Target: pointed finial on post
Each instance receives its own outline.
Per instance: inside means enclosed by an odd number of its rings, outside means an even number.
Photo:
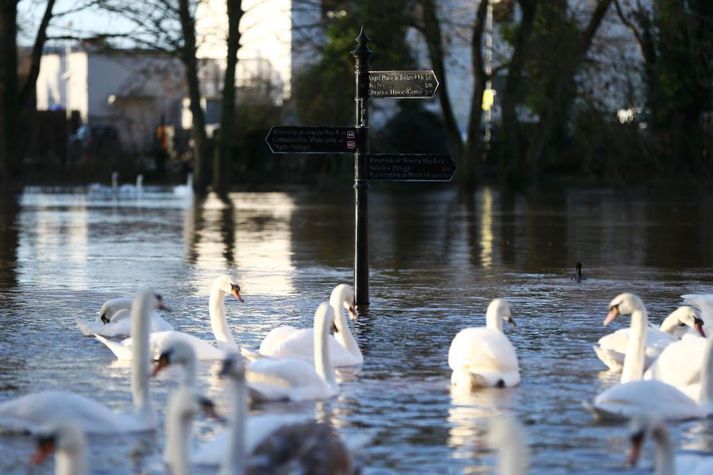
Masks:
[[[371,56],[372,52],[366,44],[372,40],[368,37],[363,26],[362,25],[360,31],[355,41],[357,42],[357,46],[351,53],[356,57],[366,57]]]

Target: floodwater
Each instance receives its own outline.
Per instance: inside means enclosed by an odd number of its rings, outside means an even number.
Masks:
[[[658,322],[678,305],[684,293],[713,293],[713,195],[707,191],[576,189],[534,194],[504,194],[488,187],[464,199],[448,187],[374,185],[370,191],[371,306],[353,329],[366,357],[362,369],[341,374],[340,394],[331,401],[264,406],[256,410],[302,414],[331,423],[362,456],[366,474],[493,473],[496,456],[481,441],[487,416],[512,410],[528,430],[534,474],[650,473],[652,442],[647,443],[646,459],[634,470],[626,468],[627,426],[596,424],[581,404],[617,381],[595,357],[590,345],[610,330],[600,326],[611,298],[623,291],[637,292],[646,304],[652,321]],[[40,390],[63,388],[92,397],[122,412],[130,410],[129,372],[97,340],[81,336],[74,319],[93,319],[102,301],[150,286],[163,294],[174,310],[164,316],[178,328],[211,339],[206,306],[212,277],[227,272],[238,278],[247,303],[226,302],[230,325],[238,342],[255,350],[268,330],[282,324],[309,326],[317,303],[327,299],[334,284],[352,281],[353,249],[353,204],[349,186],[343,192],[231,193],[230,206],[212,196],[199,204],[162,189],[145,189],[142,195],[88,194],[82,190],[27,190],[17,203],[0,203],[0,402]],[[486,305],[494,297],[508,297],[518,328],[506,330],[520,358],[522,384],[515,389],[487,390],[468,395],[450,394],[447,355],[450,340],[462,327],[483,325]],[[137,436],[89,438],[91,474],[162,473],[163,427],[154,433]],[[28,474],[32,440],[28,436],[0,436],[0,474]],[[677,450],[713,451],[713,421],[696,421],[671,426]],[[225,411],[227,400],[213,364],[200,364],[200,383]],[[169,372],[151,383],[151,397],[163,416],[168,392],[178,383],[179,373]],[[210,439],[221,429],[202,417],[195,424],[197,444]],[[586,280],[578,284],[571,279],[576,261],[583,261]],[[30,473],[51,473],[52,463]],[[629,320],[623,317],[612,326],[622,328]]]

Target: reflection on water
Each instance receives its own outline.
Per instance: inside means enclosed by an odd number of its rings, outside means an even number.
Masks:
[[[316,403],[264,405],[252,411],[294,413],[331,423],[354,445],[363,447],[368,473],[492,473],[495,456],[481,445],[486,418],[496,412],[513,411],[527,427],[533,447],[532,474],[594,474],[623,471],[626,427],[596,425],[580,405],[619,379],[604,368],[590,348],[599,337],[628,323],[616,321],[613,329],[600,327],[609,300],[624,289],[639,293],[653,317],[667,315],[685,293],[713,293],[712,195],[688,190],[671,194],[665,190],[617,191],[597,189],[571,189],[525,196],[487,188],[464,198],[446,188],[401,188],[388,191],[375,184],[370,191],[371,306],[368,315],[353,324],[355,335],[366,358],[360,370],[339,372],[340,394],[334,400]],[[324,193],[233,193],[194,201],[175,196],[168,190],[146,188],[142,196],[89,196],[74,190],[64,193],[28,190],[20,201],[0,200],[0,400],[51,388],[64,388],[94,397],[118,411],[130,410],[129,367],[113,363],[113,356],[94,339],[81,337],[73,318],[92,319],[103,300],[151,286],[164,294],[174,311],[163,316],[181,330],[211,340],[207,301],[212,278],[220,272],[237,276],[247,301],[226,300],[226,310],[233,335],[243,345],[254,350],[269,330],[279,325],[311,326],[316,305],[327,298],[334,285],[352,280],[353,240],[352,189]],[[451,339],[463,327],[483,324],[486,305],[493,297],[508,297],[519,327],[506,330],[520,358],[522,384],[518,388],[465,394],[450,393],[447,353]],[[93,473],[164,473],[161,457],[164,441],[163,420],[156,435],[90,441]],[[27,474],[30,439],[0,437],[0,474]],[[713,449],[713,422],[705,420],[671,427],[677,446],[695,450]],[[215,363],[200,363],[200,384],[223,412],[229,408],[224,382],[215,376]],[[167,395],[181,377],[170,371],[151,383],[152,398],[163,417]],[[222,429],[201,418],[196,423],[196,439],[203,443]],[[575,262],[582,261],[587,280],[580,284],[570,280]],[[650,464],[627,473],[645,473]],[[48,466],[36,473],[51,473]]]

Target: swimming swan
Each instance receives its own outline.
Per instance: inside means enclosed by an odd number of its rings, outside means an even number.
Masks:
[[[158,354],[157,349],[163,340],[180,338],[192,345],[198,359],[203,360],[223,359],[229,351],[239,350],[238,346],[234,341],[226,320],[224,299],[227,294],[232,294],[239,302],[244,302],[240,292],[240,287],[227,275],[219,275],[213,282],[209,300],[209,312],[213,333],[217,343],[217,347],[211,343],[184,332],[172,331],[154,332],[150,334],[150,342],[153,354]],[[126,339],[120,342],[111,341],[97,334],[96,338],[104,344],[113,352],[117,359],[124,360],[131,359],[132,338]]]
[[[515,350],[508,338],[503,334],[503,320],[507,321],[514,325],[509,304],[505,299],[497,298],[490,302],[486,314],[486,327],[472,327],[461,330],[453,339],[449,348],[448,363],[452,370],[451,385],[473,388],[482,387],[511,387],[520,383],[519,365]]]
[[[135,296],[132,307],[132,332],[137,343],[131,347],[132,363],[131,385],[133,404],[133,412],[128,414],[117,414],[96,400],[67,391],[49,391],[30,394],[11,401],[0,404],[0,428],[36,432],[44,425],[66,420],[73,420],[87,433],[122,433],[154,430],[156,423],[156,415],[150,401],[148,380],[150,359],[149,349],[148,314],[156,306],[154,292],[142,292]]]
[[[631,315],[630,336],[620,383],[606,390],[597,396],[592,404],[585,403],[585,407],[601,419],[615,419],[654,414],[665,420],[678,420],[705,417],[709,412],[711,398],[713,387],[701,390],[700,404],[696,402],[671,385],[655,380],[642,380],[645,351],[645,331],[648,325],[646,308],[639,297],[630,293],[623,293],[614,298],[609,305],[609,311],[603,325],[607,325],[619,315]],[[708,353],[705,368],[711,366]]]
[[[331,360],[334,367],[353,366],[363,364],[363,355],[350,329],[344,310],[348,311],[350,319],[356,319],[356,312],[354,304],[354,291],[349,285],[339,284],[332,291],[329,302],[334,312],[335,318],[335,336],[328,336],[328,346]],[[281,326],[270,331],[263,340],[260,346],[259,353],[263,355],[277,357],[294,357],[304,359],[310,362],[314,361],[314,329],[300,329],[290,326]]]

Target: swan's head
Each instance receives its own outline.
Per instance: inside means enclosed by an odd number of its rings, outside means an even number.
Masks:
[[[662,441],[668,438],[667,430],[662,420],[654,416],[646,415],[639,415],[632,418],[629,426],[630,450],[628,462],[632,467],[635,466],[640,456],[641,452],[646,436],[651,435],[656,441]]]
[[[160,354],[156,363],[152,371],[154,377],[164,369],[172,365],[181,365],[186,366],[195,364],[196,358],[195,352],[192,346],[187,342],[181,339],[170,338],[161,342],[159,349]]]
[[[488,306],[486,314],[486,321],[505,321],[509,323],[514,327],[517,327],[511,313],[511,307],[508,301],[503,298],[497,298],[492,300]]]
[[[605,327],[614,320],[618,315],[629,315],[636,311],[646,310],[645,309],[643,302],[637,295],[630,293],[623,293],[616,296],[609,304],[608,310],[609,311],[603,323]]]
[[[219,377],[224,378],[231,378],[237,381],[244,381],[246,373],[246,364],[244,359],[239,353],[231,353],[223,360],[221,368],[219,372]]]
[[[331,292],[329,303],[337,307],[343,306],[347,311],[350,319],[354,320],[357,318],[357,314],[355,306],[355,293],[352,287],[346,284],[339,284]]]
[[[171,396],[168,405],[168,411],[170,416],[180,418],[188,418],[192,419],[201,412],[210,417],[222,423],[226,423],[226,419],[217,413],[215,404],[212,400],[199,393],[195,388],[182,386],[175,390]]]
[[[705,338],[706,336],[703,328],[704,324],[703,320],[699,316],[698,311],[693,307],[686,305],[676,309],[672,314],[676,316],[680,326],[688,326],[695,329],[699,335]]]
[[[86,445],[86,439],[83,431],[80,425],[72,421],[61,421],[44,428],[38,436],[36,440],[37,448],[31,459],[33,464],[40,464],[44,462],[48,456],[55,452],[63,452],[73,456],[79,456],[84,453]]]
[[[241,295],[240,290],[241,292],[240,286],[228,275],[224,274],[215,278],[213,282],[213,289],[221,292],[225,294],[230,294],[243,304],[244,300]]]

